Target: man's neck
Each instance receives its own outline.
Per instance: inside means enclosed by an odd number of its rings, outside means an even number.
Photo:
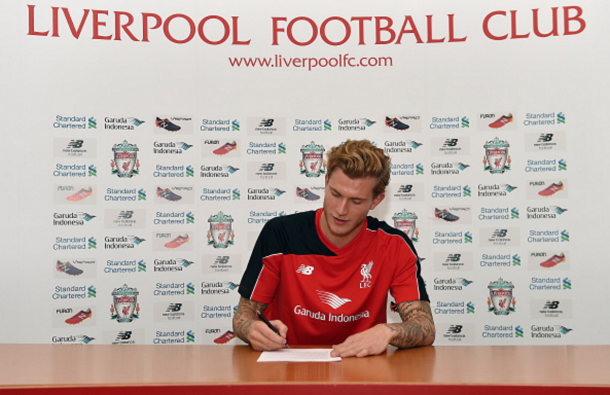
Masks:
[[[325,238],[333,245],[338,248],[342,248],[347,245],[352,241],[359,235],[363,228],[364,224],[358,228],[358,231],[345,236],[336,235],[331,232],[330,228],[327,223],[323,208],[320,219],[320,228]]]

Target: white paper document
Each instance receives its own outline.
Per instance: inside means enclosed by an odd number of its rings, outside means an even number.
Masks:
[[[328,362],[341,361],[341,357],[331,357],[330,355],[331,349],[282,349],[274,351],[263,351],[257,362]]]

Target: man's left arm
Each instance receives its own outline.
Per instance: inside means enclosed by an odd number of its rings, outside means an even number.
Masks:
[[[391,324],[379,324],[367,330],[349,337],[340,345],[334,346],[330,356],[350,357],[354,356],[361,357],[380,354],[386,351],[389,344],[399,348],[408,348],[431,345],[435,338],[435,329],[429,301],[405,301],[396,306],[403,322]]]

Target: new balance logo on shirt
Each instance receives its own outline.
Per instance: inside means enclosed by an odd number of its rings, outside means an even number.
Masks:
[[[298,273],[300,273],[306,275],[311,275],[314,269],[314,267],[312,266],[307,266],[303,264],[295,271]]]

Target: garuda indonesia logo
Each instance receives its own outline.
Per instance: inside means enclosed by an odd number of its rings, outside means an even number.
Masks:
[[[409,238],[414,242],[418,241],[418,237],[419,231],[416,222],[418,218],[416,214],[408,211],[405,208],[403,211],[395,214],[392,218],[394,222],[394,227],[406,233]]]
[[[488,298],[488,311],[493,311],[495,315],[507,315],[511,312],[515,311],[516,300],[513,296],[514,285],[510,281],[506,281],[501,278],[499,280],[489,283],[488,288],[491,294]]]
[[[501,174],[510,169],[511,160],[508,151],[509,144],[507,141],[499,140],[496,136],[493,141],[488,141],[484,144],[485,154],[483,161],[484,165],[484,170],[488,171],[492,174]]]
[[[134,144],[130,144],[126,140],[119,144],[115,144],[112,149],[114,153],[114,157],[111,162],[112,174],[116,174],[119,178],[130,178],[139,173],[139,161],[137,158],[138,147]]]
[[[229,215],[225,215],[222,211],[217,214],[209,217],[208,221],[210,224],[210,228],[207,235],[208,241],[208,245],[213,245],[214,248],[226,248],[229,246],[234,244],[234,233],[232,229],[233,218]]]
[[[308,177],[318,177],[322,174],[326,174],[326,162],[323,157],[325,149],[322,145],[317,145],[313,141],[308,145],[303,145],[300,150],[302,154],[302,158],[300,162],[300,173],[304,174]]]

